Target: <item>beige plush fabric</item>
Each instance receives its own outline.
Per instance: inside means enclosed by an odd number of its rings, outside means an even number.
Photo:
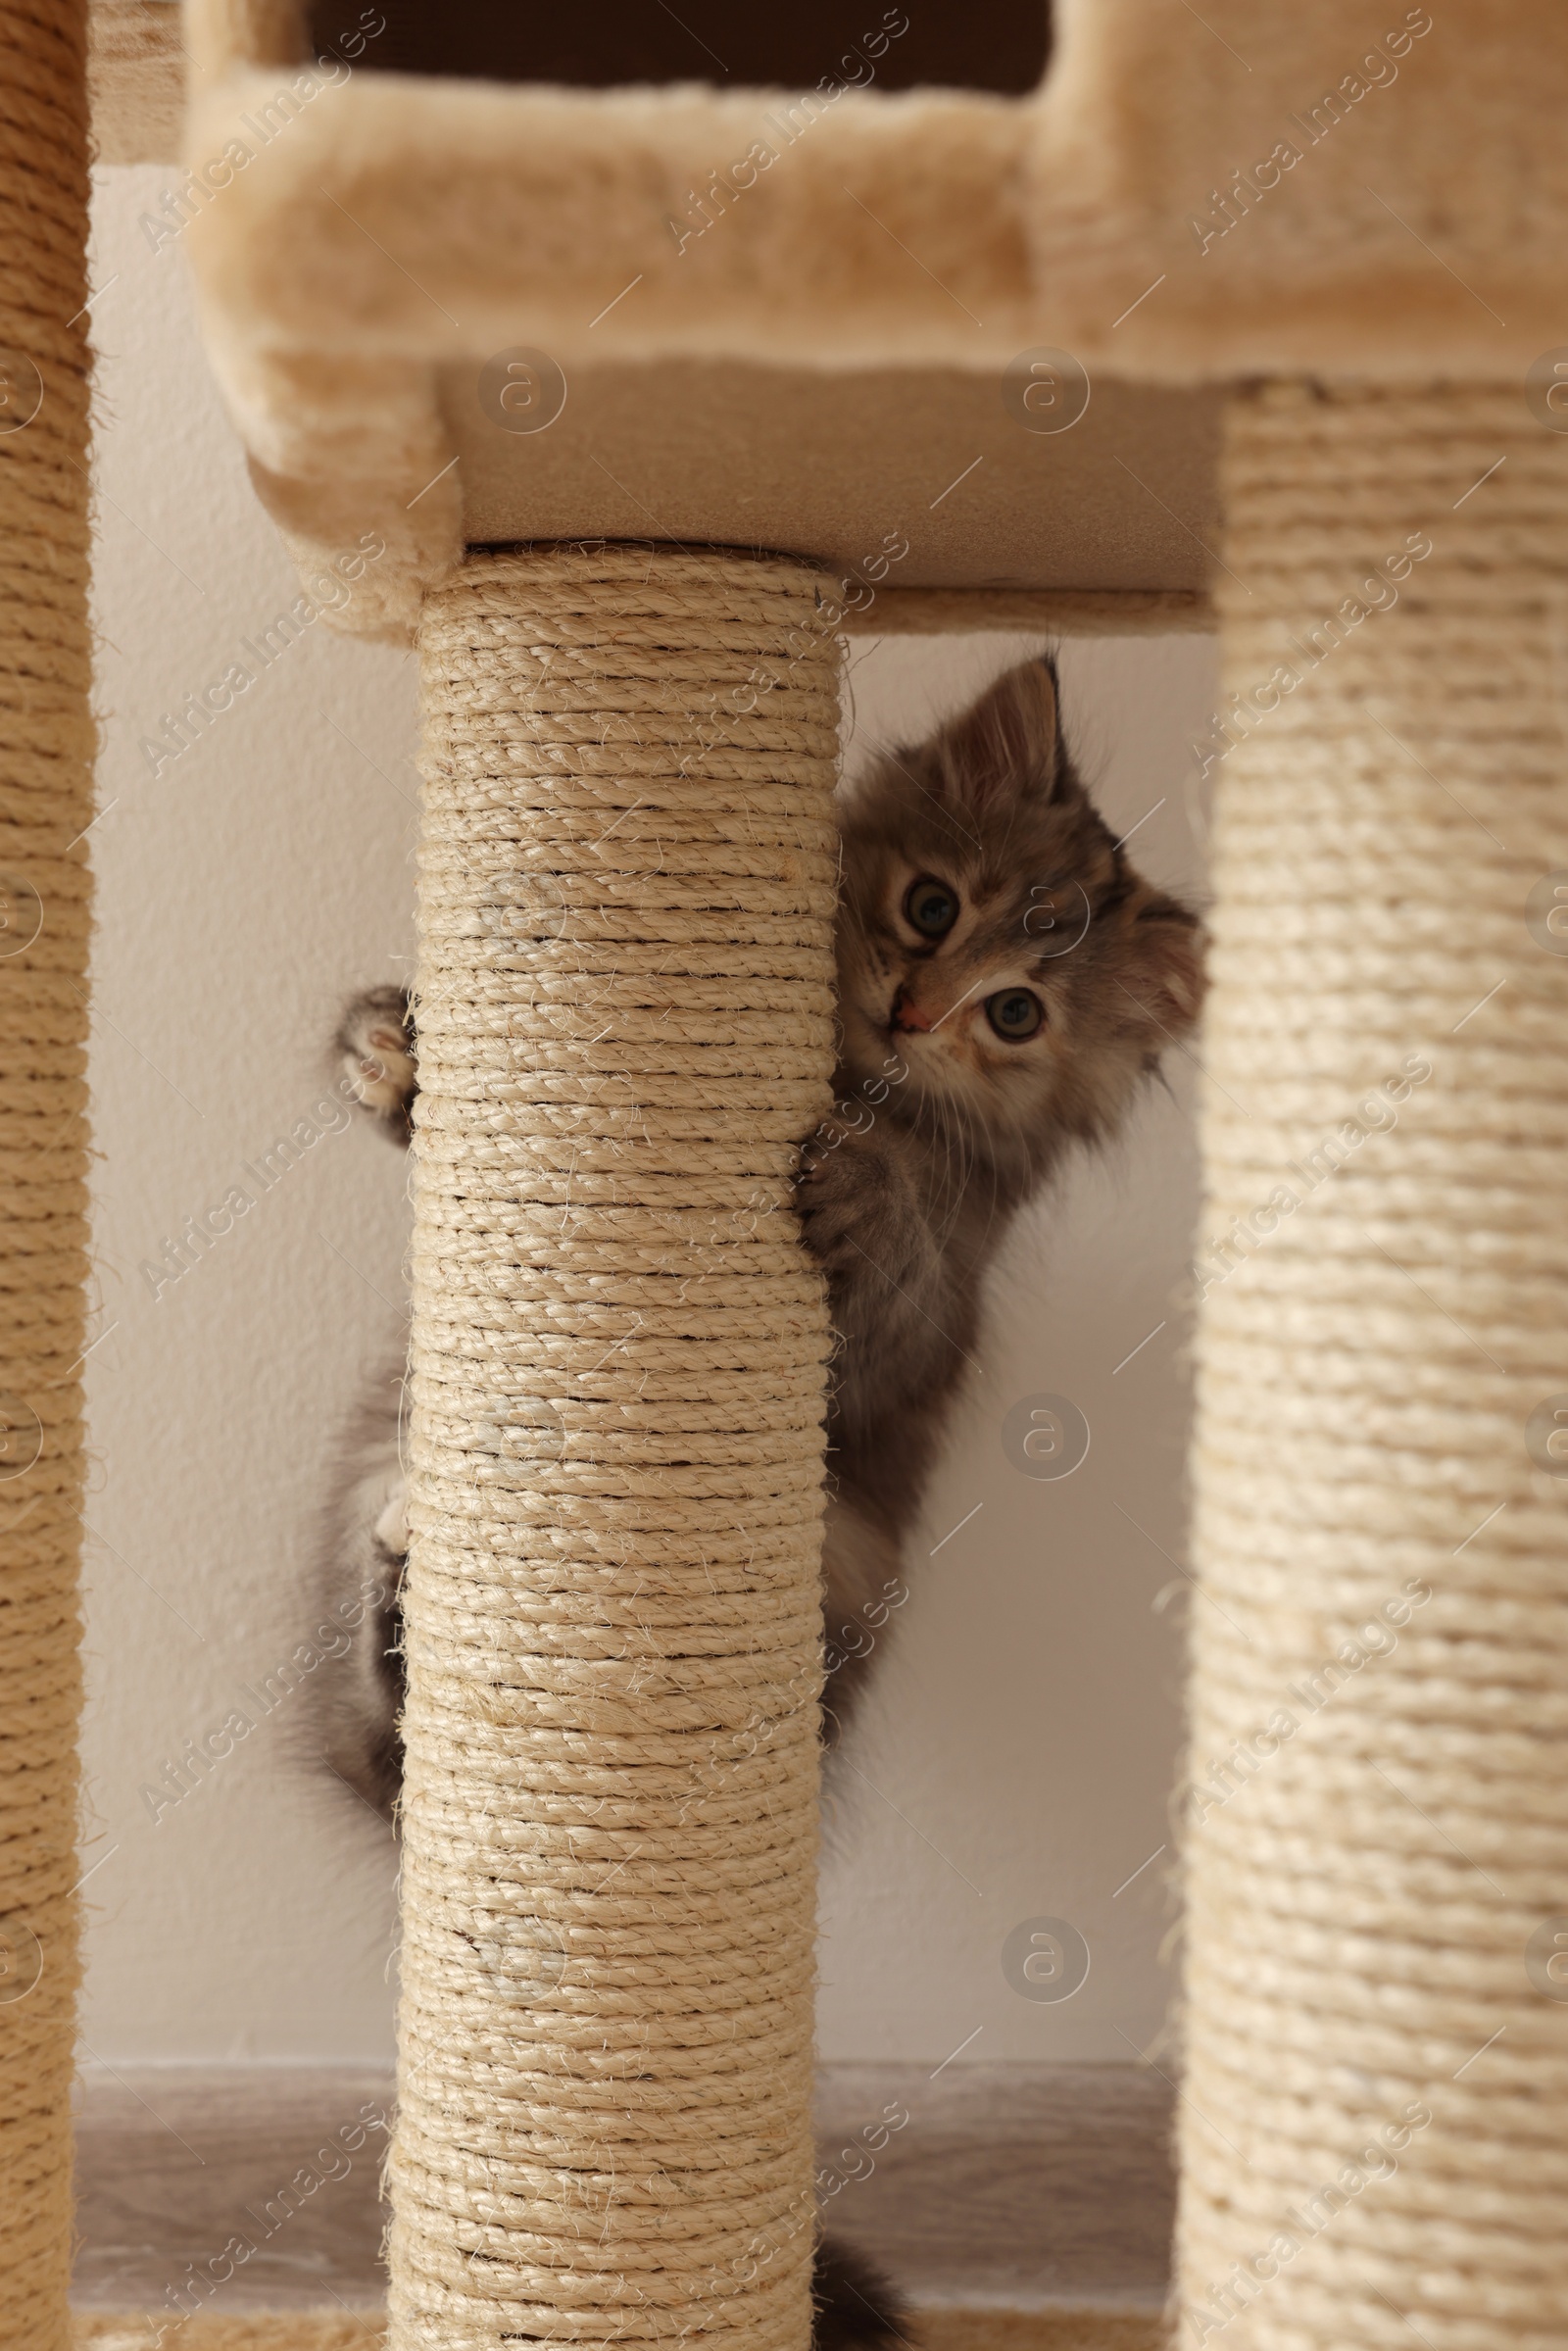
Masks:
[[[1205,594],[1191,592],[1115,592],[911,588],[886,590],[864,616],[849,614],[844,625],[851,634],[950,634],[977,630],[1038,630],[1055,637],[1211,632],[1214,625],[1213,606]]]
[[[461,446],[439,398],[439,363],[472,379],[490,355],[522,346],[546,350],[573,378],[581,365],[734,356],[782,368],[968,361],[980,318],[1007,356],[1022,348],[1026,260],[1020,216],[997,194],[1018,188],[1027,122],[1007,101],[940,95],[842,99],[812,120],[806,102],[695,88],[591,94],[344,73],[330,78],[237,70],[191,110],[187,245],[206,292],[210,349],[255,468],[258,489],[302,561],[318,560],[374,527],[388,552],[343,620],[362,634],[409,635],[421,598],[483,528],[466,524]],[[748,436],[728,451],[709,445],[735,489],[706,538],[790,545]],[[682,246],[669,221],[686,221],[694,194],[764,140],[778,152],[767,178],[711,229]],[[803,471],[834,450],[828,427],[813,441],[787,377],[758,386],[750,432],[792,423]],[[625,474],[608,449],[568,528],[571,534],[628,535],[608,514]],[[858,475],[853,522],[872,543],[902,518],[892,483],[874,469]],[[658,480],[635,482],[632,530],[665,538]],[[538,455],[532,434],[497,435],[520,474]],[[523,516],[507,536],[561,535]]]
[[[407,636],[422,595],[488,527],[473,501],[474,459],[444,387],[518,346],[543,351],[564,371],[743,363],[760,371],[752,430],[719,448],[719,520],[705,535],[834,560],[834,545],[790,538],[765,458],[782,428],[807,471],[833,461],[831,403],[801,403],[801,371],[969,375],[989,386],[1002,432],[1004,369],[1022,354],[1066,348],[1095,379],[1192,384],[1276,367],[1512,380],[1560,334],[1558,255],[1568,215],[1568,161],[1559,138],[1568,64],[1549,0],[1458,0],[1442,10],[1337,0],[1256,21],[1251,0],[1196,12],[1158,0],[1062,0],[1057,60],[1042,91],[1023,101],[958,91],[790,93],[679,86],[591,92],[378,73],[373,41],[308,69],[295,14],[276,0],[191,0],[188,40],[198,76],[185,138],[190,171],[147,233],[187,242],[204,287],[211,348],[268,504],[304,559],[318,560],[375,528],[388,552],[343,622],[365,633]],[[1026,577],[1008,557],[989,578],[938,558],[926,586],[1185,590],[1191,579],[1124,580],[1123,476],[1107,462],[1098,486],[1054,502],[1049,466],[1015,513],[1038,548]],[[628,489],[643,531],[662,538],[661,476],[628,484],[610,455],[585,483],[568,531],[624,537]],[[540,453],[523,432],[494,435],[510,537],[561,534],[530,510]],[[858,469],[854,523],[888,528],[896,482],[877,465]],[[1201,543],[1204,527],[1156,475],[1143,528],[1171,512]],[[1070,512],[1088,565],[1063,570],[1049,523]],[[1137,436],[1117,454],[1146,482]]]
[[[1562,250],[1568,219],[1568,51],[1559,0],[1321,1],[1259,11],[1255,0],[1214,0],[1198,14],[1164,0],[1058,0],[1058,52],[1036,116],[1028,216],[1037,284],[1047,292],[1056,335],[1090,361],[1112,350],[1130,370],[1170,381],[1291,369],[1416,380],[1443,374],[1516,382],[1537,354],[1565,340]]]
[[[821,560],[849,585],[850,626],[877,629],[898,606],[904,627],[996,625],[988,616],[907,601],[917,591],[955,591],[1009,601],[1020,626],[1122,629],[1187,626],[1196,600],[1206,619],[1207,544],[1214,544],[1217,408],[1212,396],[1096,381],[1087,413],[1066,432],[1033,434],[1003,404],[997,379],[955,367],[839,371],[714,360],[570,362],[566,405],[547,431],[502,432],[479,407],[476,360],[429,370],[314,355],[245,355],[243,384],[259,488],[306,563],[342,552],[372,527],[388,552],[368,567],[341,620],[361,633],[402,634],[416,623],[420,594],[442,576],[461,546],[586,536],[757,545]]]
[[[1017,102],[957,92],[848,93],[831,106],[784,92],[723,92],[697,85],[592,92],[376,74],[371,48],[357,72],[324,73],[315,94],[283,69],[237,69],[192,108],[186,159],[197,167],[270,128],[272,137],[206,211],[191,242],[221,300],[261,337],[359,353],[483,356],[526,334],[564,361],[602,349],[626,357],[682,352],[848,365],[939,360],[1006,357],[1036,338],[1022,187],[1034,118]],[[718,226],[702,232],[693,197],[718,172],[735,192]],[[764,142],[777,156],[748,190],[735,167]],[[595,315],[637,275],[638,293],[593,326]]]

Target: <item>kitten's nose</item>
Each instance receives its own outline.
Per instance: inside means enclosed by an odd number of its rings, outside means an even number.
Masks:
[[[901,985],[897,992],[893,1003],[890,1025],[896,1031],[928,1033],[933,1025],[929,1014],[908,1000],[905,988]]]

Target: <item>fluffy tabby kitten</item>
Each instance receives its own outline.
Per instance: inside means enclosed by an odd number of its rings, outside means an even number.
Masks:
[[[1096,1146],[1113,1134],[1164,1048],[1192,1029],[1203,992],[1197,917],[1140,876],[1091,804],[1062,740],[1055,669],[1044,660],[1015,668],[922,746],[884,755],[845,807],[837,965],[841,1040],[833,1114],[805,1145],[797,1200],[804,1239],[827,1275],[834,1325],[842,1339],[828,1419],[830,1495],[823,1568],[828,1675],[823,1727],[831,1741],[881,1646],[875,1633],[900,1593],[901,1542],[916,1516],[943,1424],[976,1344],[982,1278],[1017,1209],[1048,1183],[1073,1145]],[[387,1595],[325,1693],[327,1761],[389,1817],[400,1781],[397,1583],[406,1549],[398,1445],[399,1379],[393,1374],[363,1416],[338,1503],[323,1572],[332,1596],[381,1585]],[[416,1087],[416,1042],[405,992],[382,987],[351,1004],[337,1041],[367,1109],[405,1143]],[[854,2255],[825,2241],[818,2261],[819,2351],[897,2331],[895,2303]]]
[[[830,1740],[867,1673],[899,1576],[901,1540],[916,1517],[943,1422],[976,1345],[982,1277],[1017,1208],[1046,1185],[1073,1145],[1098,1145],[1112,1135],[1164,1047],[1191,1031],[1203,994],[1199,926],[1192,912],[1140,876],[1089,801],[1063,742],[1054,667],[1043,660],[1016,667],[923,746],[884,755],[842,811],[843,878],[836,940],[841,1043],[833,1113],[805,1145],[797,1198],[805,1241],[827,1274],[834,1324],[842,1339],[828,1422],[830,1495],[823,1568],[829,1675],[823,1721]],[[390,1818],[401,1777],[396,1722],[403,1689],[395,1592],[406,1547],[399,1444],[400,1376],[389,1374],[353,1430],[323,1563],[328,1599],[383,1587],[376,1624],[328,1693],[327,1760]],[[416,1088],[416,1041],[405,990],[382,986],[351,1003],[336,1042],[366,1108],[399,1144],[408,1142]]]

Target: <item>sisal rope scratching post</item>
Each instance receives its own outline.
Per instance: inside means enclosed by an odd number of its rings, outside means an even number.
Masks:
[[[420,635],[425,739],[417,983],[421,1091],[416,1144],[403,1968],[390,2310],[396,2351],[479,2351],[520,2337],[633,2346],[698,2334],[756,2351],[806,2351],[813,2222],[809,2135],[825,1305],[786,1209],[796,1146],[826,1108],[831,1063],[838,659],[809,568],[779,559],[605,545],[476,557],[428,601]]]
[[[81,0],[0,0],[0,1162],[8,1218],[0,1290],[0,2333],[7,2351],[65,2351],[72,2228],[70,2089],[74,2074],[77,1910],[78,1517],[83,1468],[79,1366],[85,1342],[87,1162],[85,1068],[89,881],[81,834],[92,816],[87,485],[85,10]]]
[[[1196,1537],[1205,1595],[1195,1611],[1188,1884],[1190,1962],[1177,2340],[1242,2350],[1562,2351],[1568,2331],[1568,2013],[1526,1973],[1531,1935],[1568,1907],[1568,1628],[1563,1484],[1531,1458],[1526,1419],[1568,1385],[1568,1237],[1564,1217],[1566,964],[1526,923],[1531,884],[1568,862],[1562,583],[1568,560],[1568,444],[1535,424],[1518,390],[1336,391],[1276,385],[1232,406],[1227,462],[1224,684],[1245,701],[1218,774],[1216,901],[1205,1125],[1209,1195],[1201,1326]]]

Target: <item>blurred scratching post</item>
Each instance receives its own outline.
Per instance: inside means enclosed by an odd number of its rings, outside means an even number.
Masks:
[[[77,1973],[78,1521],[82,1479],[80,1365],[85,1340],[87,1126],[84,1077],[89,884],[82,834],[91,817],[93,733],[89,713],[87,458],[85,10],[82,0],[0,0],[0,1019],[5,1067],[0,1087],[0,1164],[8,1220],[0,1283],[0,2339],[9,2351],[65,2351],[72,2228],[70,2109]]]
[[[514,2339],[643,2346],[691,2336],[753,2351],[807,2351],[814,2219],[810,2139],[824,1301],[786,1207],[796,1145],[825,1109],[831,1065],[838,654],[808,566],[783,560],[614,545],[471,557],[428,601],[420,633],[425,737],[417,994],[421,1090],[416,1120],[400,2112],[392,2162],[391,2341],[398,2351],[483,2351]]]
[[[1568,1405],[1568,1231],[1563,1214],[1568,971],[1546,874],[1568,866],[1560,635],[1568,546],[1568,440],[1539,425],[1516,388],[1319,392],[1280,383],[1232,404],[1226,464],[1225,688],[1243,699],[1218,761],[1214,931],[1195,1542],[1205,1594],[1194,1613],[1189,1895],[1189,2058],[1183,2117],[1177,2342],[1245,2351],[1561,2350],[1568,2338],[1568,1646],[1564,1501],[1551,1398]]]

